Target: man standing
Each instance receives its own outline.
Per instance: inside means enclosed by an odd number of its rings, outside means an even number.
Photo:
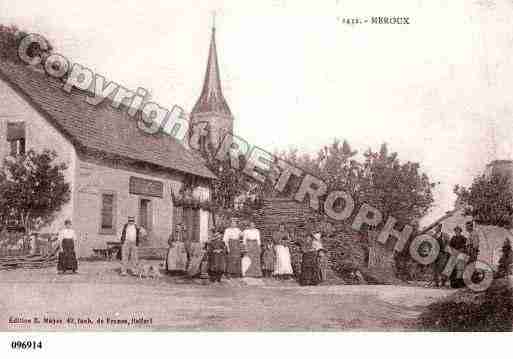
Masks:
[[[449,242],[449,238],[448,234],[444,233],[442,224],[441,223],[436,226],[434,235],[434,239],[438,242],[439,246],[439,253],[437,258],[433,264],[433,280],[435,287],[445,287],[445,283],[447,279],[443,272],[447,264],[449,258],[449,254],[445,250]]]
[[[72,224],[71,220],[67,219],[64,223],[66,227],[59,232],[59,245],[61,250],[58,256],[58,263],[57,268],[59,273],[63,274],[66,270],[70,270],[74,273],[76,273],[78,266],[75,250],[76,235],[74,230],[72,228]]]
[[[478,256],[479,252],[479,237],[478,233],[474,229],[474,225],[472,221],[468,221],[465,226],[469,236],[467,245],[467,249],[466,251],[469,256],[469,263],[471,263],[477,261]]]
[[[452,272],[450,276],[450,282],[452,288],[460,288],[464,287],[463,274],[465,266],[465,261],[461,258],[467,253],[465,253],[467,246],[467,239],[462,234],[462,228],[457,225],[454,229],[455,235],[451,238],[450,245],[454,249],[460,252],[457,260],[456,265]]]
[[[121,240],[122,262],[121,275],[126,275],[129,264],[132,271],[137,263],[138,259],[138,250],[140,234],[140,229],[135,223],[134,216],[128,216],[128,222],[123,226],[120,242]]]

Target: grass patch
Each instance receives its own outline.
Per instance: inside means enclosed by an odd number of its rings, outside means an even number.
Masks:
[[[438,302],[433,303],[418,317],[418,325],[422,330],[435,331],[455,331],[459,332],[472,331],[496,331],[501,332],[512,331],[513,327],[513,289],[507,284],[508,280],[504,280],[494,285],[484,292],[478,293],[473,292],[468,289],[462,289],[451,296]]]

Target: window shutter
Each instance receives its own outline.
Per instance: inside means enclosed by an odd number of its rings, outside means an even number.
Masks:
[[[102,197],[102,211],[101,216],[102,220],[101,227],[103,229],[112,229],[113,227],[113,221],[114,199],[114,195],[110,194],[103,194]]]

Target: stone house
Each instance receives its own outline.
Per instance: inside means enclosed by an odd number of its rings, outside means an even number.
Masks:
[[[204,199],[208,199],[210,181],[215,177],[205,166],[202,159],[174,138],[163,134],[149,135],[138,129],[136,122],[129,117],[125,108],[114,108],[106,101],[95,107],[85,102],[88,93],[74,89],[68,94],[62,90],[62,82],[28,66],[0,61],[0,159],[32,149],[37,150],[50,149],[58,153],[58,161],[66,163],[65,177],[71,186],[71,200],[61,209],[54,222],[41,232],[54,233],[61,228],[65,219],[71,219],[78,236],[78,255],[83,257],[91,254],[93,248],[105,248],[108,242],[119,241],[121,229],[128,216],[136,216],[136,221],[147,229],[150,246],[167,248],[167,240],[176,222],[188,222],[189,238],[196,241],[207,241],[210,214],[206,210],[197,208],[177,208],[174,202],[175,194],[187,184]]]

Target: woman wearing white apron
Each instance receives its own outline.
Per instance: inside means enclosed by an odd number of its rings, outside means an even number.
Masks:
[[[165,267],[167,272],[172,275],[177,274],[182,274],[186,271],[187,267],[187,253],[185,245],[183,241],[183,231],[181,230],[181,226],[177,225],[175,229],[175,232],[169,236],[168,242],[169,248],[168,253],[166,258]]]
[[[249,223],[249,228],[245,229],[242,236],[243,245],[246,251],[246,256],[242,258],[242,275],[249,277],[262,277],[261,258],[261,244],[260,233],[258,229],[256,229],[254,221]],[[249,258],[249,267],[245,262],[248,260],[245,258]]]
[[[293,275],[293,271],[291,263],[291,258],[290,251],[288,247],[289,235],[285,230],[284,224],[279,224],[279,230],[273,234],[273,238],[275,254],[275,266],[273,275],[279,278],[289,279]]]

